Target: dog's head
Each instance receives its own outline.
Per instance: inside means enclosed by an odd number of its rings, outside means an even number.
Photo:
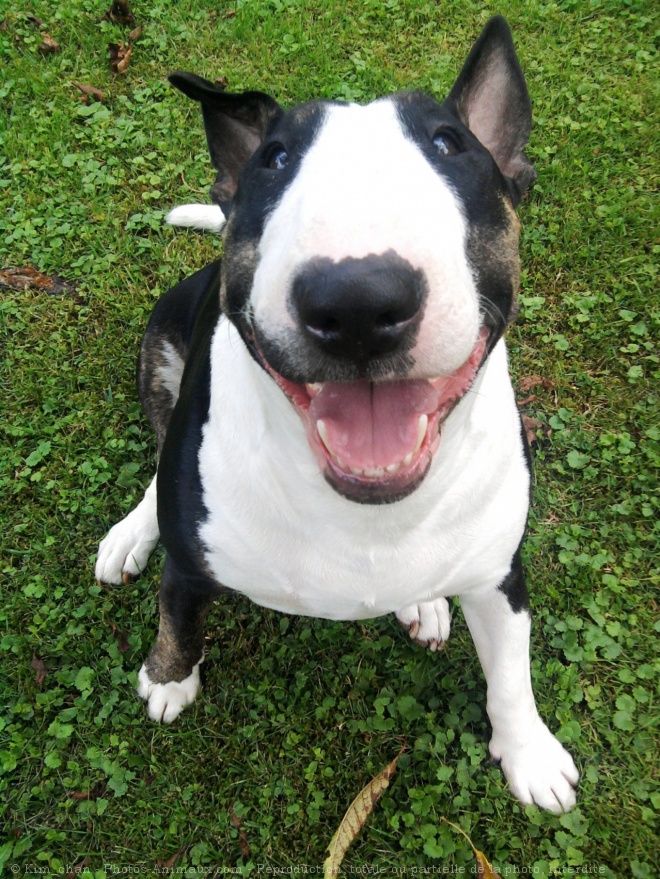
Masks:
[[[218,173],[211,195],[227,215],[221,296],[223,310],[237,328],[250,351],[296,407],[327,482],[347,498],[366,503],[390,502],[406,496],[420,484],[438,447],[443,421],[469,388],[486,357],[514,315],[519,281],[517,202],[536,174],[524,153],[531,126],[530,101],[506,21],[498,17],[489,22],[472,49],[449,96],[441,104],[421,92],[399,93],[364,106],[317,100],[286,111],[260,91],[229,95],[193,74],[175,73],[169,78],[182,92],[201,102],[211,158]]]

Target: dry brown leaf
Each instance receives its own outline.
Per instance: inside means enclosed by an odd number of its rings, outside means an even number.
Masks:
[[[110,43],[108,47],[110,56],[110,61],[112,72],[123,75],[128,67],[133,50],[132,46],[122,43],[118,44],[114,43]]]
[[[40,689],[48,672],[47,668],[43,660],[37,657],[34,653],[31,663],[31,668],[36,671],[35,682],[38,689]]]
[[[113,635],[115,638],[117,643],[117,647],[119,651],[122,655],[126,653],[130,648],[127,638],[126,634],[120,630],[118,628],[114,623],[110,623]]]
[[[33,289],[52,294],[70,293],[74,291],[73,286],[55,274],[49,276],[29,266],[22,266],[24,267],[0,269],[0,287],[18,290]]]
[[[247,837],[241,820],[235,813],[233,805],[232,805],[229,812],[229,816],[232,823],[238,832],[238,842],[242,857],[248,857],[250,853]]]
[[[39,47],[38,51],[43,54],[48,54],[60,52],[60,45],[46,32],[42,32],[42,43]]]
[[[486,879],[501,879],[501,876],[494,869],[485,856],[481,851],[477,850],[472,841],[465,831],[459,826],[450,821],[444,817],[440,819],[463,835],[470,845],[475,855],[477,866],[477,875]]]
[[[3,19],[0,23],[0,32],[4,32],[8,30],[9,24],[9,20],[7,19]]]
[[[531,445],[538,440],[538,435],[537,431],[544,425],[540,420],[523,414],[521,417],[529,445]]]
[[[72,799],[81,801],[86,800],[95,800],[101,797],[105,794],[107,787],[106,782],[100,782],[86,792],[70,792],[68,796]]]
[[[157,867],[163,868],[171,870],[175,866],[176,862],[185,852],[185,848],[181,848],[178,852],[175,853],[172,857],[167,860],[157,859],[156,864]]]
[[[130,32],[128,36],[128,42],[132,43],[138,40],[142,34],[144,29],[144,25],[140,25]]]
[[[103,17],[105,19],[118,24],[134,24],[135,18],[129,7],[127,0],[114,0],[110,8]]]
[[[522,377],[518,383],[518,387],[521,392],[525,392],[529,390],[533,387],[551,388],[555,386],[555,382],[549,379],[544,378],[538,375],[529,375],[529,376]]]
[[[340,866],[348,849],[361,830],[379,798],[387,787],[396,769],[396,765],[405,747],[404,743],[399,753],[380,774],[370,781],[360,792],[350,805],[328,847],[329,856],[323,864],[324,877],[338,875],[340,871]]]
[[[229,84],[229,79],[225,76],[220,76],[215,79],[214,84],[217,88],[223,91],[227,89]]]
[[[44,28],[44,22],[36,16],[31,14],[27,14],[26,19],[33,24],[39,29]]]
[[[81,91],[84,96],[92,98],[102,103],[105,103],[105,96],[102,91],[90,85],[73,81],[73,85]]]
[[[74,864],[73,870],[65,874],[65,879],[76,879],[77,875],[85,869],[89,865],[91,861],[91,857],[87,855],[82,861],[75,865]]]

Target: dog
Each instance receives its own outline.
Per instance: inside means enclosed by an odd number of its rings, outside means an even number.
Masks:
[[[531,102],[507,24],[495,16],[480,34],[447,98],[441,103],[419,91],[398,93],[362,106],[329,100],[310,101],[287,111],[262,92],[227,93],[189,72],[170,75],[171,84],[201,104],[211,158],[217,173],[210,206],[188,206],[178,220],[218,230],[226,216],[223,258],[178,284],[158,300],[142,341],[138,369],[139,394],[158,441],[158,471],[137,508],[111,529],[98,548],[97,580],[115,584],[141,572],[160,537],[166,550],[157,641],[139,673],[139,694],[147,703],[150,719],[170,723],[199,690],[206,615],[221,590],[235,590],[268,609],[335,620],[356,620],[394,613],[416,642],[436,650],[448,639],[450,624],[447,596],[458,596],[486,678],[491,757],[499,762],[517,800],[559,813],[574,806],[578,773],[573,760],[539,717],[532,691],[529,660],[530,614],[520,555],[529,505],[530,461],[509,375],[503,333],[515,316],[519,281],[517,204],[536,174],[524,151],[531,128]]]

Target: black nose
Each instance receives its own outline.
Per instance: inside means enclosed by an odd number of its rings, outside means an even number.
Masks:
[[[408,262],[393,252],[359,258],[346,258],[336,263],[324,257],[310,261],[294,280],[292,297],[294,309],[304,332],[328,354],[357,361],[363,361],[395,351],[411,334],[420,314],[425,286],[422,272],[414,269]]]

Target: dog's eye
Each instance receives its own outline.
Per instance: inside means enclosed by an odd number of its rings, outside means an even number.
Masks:
[[[267,167],[273,170],[283,170],[286,166],[288,164],[289,158],[287,151],[280,145],[276,145],[270,152],[267,161]]]
[[[439,155],[444,157],[456,155],[459,151],[457,144],[451,134],[444,130],[439,130],[434,136],[432,142]]]

